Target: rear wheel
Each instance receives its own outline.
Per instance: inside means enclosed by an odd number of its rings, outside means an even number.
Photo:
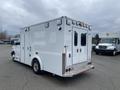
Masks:
[[[39,64],[38,60],[34,60],[32,64],[32,68],[34,73],[36,74],[40,74],[41,73],[40,62]]]
[[[15,52],[13,50],[11,53],[12,60],[15,61]]]

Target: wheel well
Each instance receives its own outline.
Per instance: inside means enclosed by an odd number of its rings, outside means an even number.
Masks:
[[[31,63],[31,67],[33,63],[36,59],[38,61],[40,66],[41,70],[43,69],[43,65],[40,57],[38,56],[34,56],[33,58],[32,56]]]
[[[39,60],[37,58],[33,58],[32,63],[31,61],[31,66],[33,66],[33,62],[37,61],[40,65],[40,63]],[[41,68],[41,65],[40,66]]]

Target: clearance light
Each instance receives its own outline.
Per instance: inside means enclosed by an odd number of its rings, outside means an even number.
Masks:
[[[88,24],[86,24],[86,28],[88,28]]]
[[[73,19],[72,24],[75,25],[76,21],[75,22]]]
[[[88,29],[91,30],[91,26],[89,25],[88,24]]]
[[[89,25],[85,24],[85,28],[87,28],[87,26]]]
[[[81,26],[84,27],[84,23],[82,22],[81,21]]]
[[[82,22],[80,22],[79,25],[82,26]]]
[[[78,26],[80,22],[78,20],[76,23],[76,26]]]

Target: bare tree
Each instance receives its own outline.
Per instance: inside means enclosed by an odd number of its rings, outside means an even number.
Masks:
[[[96,45],[99,44],[100,40],[99,35],[97,34],[95,35]]]
[[[4,40],[7,39],[7,32],[5,31],[1,31],[0,34],[0,40]]]

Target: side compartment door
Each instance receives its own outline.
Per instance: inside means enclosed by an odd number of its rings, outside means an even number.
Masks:
[[[66,32],[66,36],[65,37],[67,45],[66,47],[65,45],[66,58],[66,66],[71,66],[72,64],[72,30],[70,30]]]
[[[25,32],[23,31],[21,31],[20,36],[20,53],[21,57],[20,62],[24,63],[25,57]]]
[[[25,31],[25,41],[24,39],[25,43],[25,62],[23,63],[30,65],[31,61],[30,62],[31,52],[30,37],[30,28],[27,28]]]

